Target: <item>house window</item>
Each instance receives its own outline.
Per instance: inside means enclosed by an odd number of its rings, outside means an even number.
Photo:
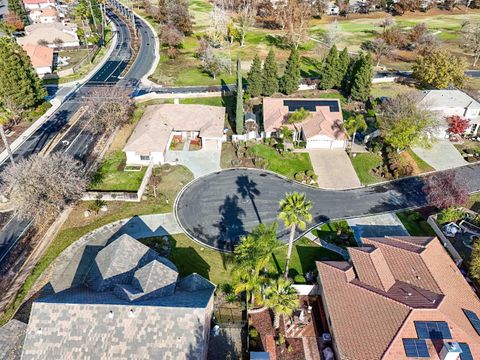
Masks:
[[[148,161],[150,160],[150,156],[148,155],[140,155],[141,162],[142,161]]]

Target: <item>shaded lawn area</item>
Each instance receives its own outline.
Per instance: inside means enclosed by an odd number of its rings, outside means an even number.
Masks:
[[[383,179],[373,174],[372,170],[383,164],[382,156],[376,154],[370,153],[361,153],[352,158],[352,164],[362,184],[367,185],[376,183],[382,181]]]
[[[307,153],[294,153],[285,151],[281,154],[274,149],[266,145],[261,144],[257,144],[250,147],[251,151],[257,156],[261,157],[267,160],[268,164],[266,169],[280,174],[293,179],[296,172],[304,172],[308,170],[313,170],[309,154]]]
[[[415,236],[437,236],[433,230],[430,226],[425,219],[423,219],[420,213],[416,211],[407,211],[401,212],[396,213],[396,214],[410,235]]]
[[[124,171],[126,156],[122,150],[118,150],[108,155],[93,177],[92,183],[90,187],[91,190],[108,191],[137,191],[139,188],[146,171],[146,167],[142,167],[141,171]]]
[[[305,279],[303,275],[310,271],[315,271],[316,269],[315,262],[322,260],[335,260],[339,261],[344,260],[340,255],[322,247],[315,243],[305,238],[301,238],[294,243],[290,264],[289,275],[294,281],[296,283],[306,283]],[[287,245],[283,245],[274,251],[270,265],[272,271],[282,274],[285,268],[287,249]]]
[[[375,98],[382,97],[394,97],[397,95],[406,93],[412,91],[417,90],[413,87],[394,82],[390,83],[376,83],[372,84],[371,92],[371,96]]]
[[[354,236],[353,231],[345,220],[341,220],[336,222],[326,223],[319,228],[313,230],[312,233],[321,239],[341,247],[345,248],[349,246],[357,246]]]
[[[229,103],[228,98],[226,102],[225,100],[225,99],[221,97],[204,97],[200,98],[184,98],[180,99],[180,104],[198,104],[202,105],[217,106],[224,107],[226,106],[225,102]],[[232,101],[233,101],[233,97],[229,97]]]

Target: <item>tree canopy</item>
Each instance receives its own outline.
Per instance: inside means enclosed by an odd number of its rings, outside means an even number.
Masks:
[[[365,54],[361,53],[357,58],[353,66],[351,67],[352,71],[350,78],[351,79],[349,92],[351,97],[355,100],[366,101],[370,95],[372,81],[373,71],[373,66],[371,56],[369,52]]]
[[[463,206],[468,202],[468,187],[466,181],[462,179],[453,171],[444,171],[428,176],[425,181],[424,192],[426,193],[429,204],[439,209],[447,209],[447,208]]]
[[[446,88],[451,85],[462,86],[464,82],[465,78],[464,72],[466,68],[466,64],[464,60],[444,50],[437,50],[426,56],[419,56],[412,67],[413,72],[412,76],[424,85],[440,89]]]
[[[339,54],[337,49],[335,45],[333,45],[330,50],[325,59],[322,66],[320,74],[320,80],[319,87],[322,89],[330,89],[334,87],[339,83],[341,75],[340,70],[340,65]]]
[[[279,91],[279,86],[278,71],[275,56],[273,49],[270,49],[264,64],[263,69],[262,75],[263,79],[263,95],[270,96]]]
[[[296,48],[292,48],[289,58],[288,58],[284,74],[280,82],[280,90],[284,93],[288,95],[293,93],[297,91],[300,84],[301,77],[300,70],[300,63],[298,51]]]
[[[247,91],[252,97],[257,97],[261,95],[263,91],[262,67],[260,58],[257,53],[254,58],[247,77],[248,84]]]
[[[17,107],[21,109],[27,109],[39,104],[47,94],[40,79],[34,69],[26,52],[13,40],[7,37],[1,37],[0,42],[0,98],[4,106],[9,107]]]

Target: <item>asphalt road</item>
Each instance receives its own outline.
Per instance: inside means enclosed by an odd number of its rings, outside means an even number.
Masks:
[[[424,181],[421,177],[406,178],[391,182],[367,187],[340,191],[318,189],[287,180],[270,172],[244,169],[232,169],[215,173],[199,179],[191,183],[178,198],[175,209],[178,220],[189,235],[208,246],[223,250],[230,251],[243,235],[260,223],[270,223],[277,220],[279,202],[287,193],[295,191],[304,193],[313,204],[312,213],[314,219],[310,226],[322,223],[329,220],[341,219],[421,207],[426,206],[426,198],[423,191]],[[480,192],[480,163],[456,169],[460,177],[468,180],[469,192]],[[289,231],[279,222],[278,233],[280,240],[287,241]]]
[[[139,55],[127,73],[123,78],[119,77],[124,71],[132,55],[130,34],[126,25],[118,16],[108,10],[108,17],[115,23],[118,33],[118,43],[108,60],[76,93],[66,100],[52,116],[13,153],[16,161],[41,151],[63,128],[82,105],[84,100],[95,86],[104,85],[134,85],[148,72],[154,60],[155,46],[153,34],[148,26],[137,18],[136,23],[141,39],[141,46],[139,50]],[[97,139],[96,135],[91,133],[85,125],[88,120],[84,115],[62,138],[68,143],[59,142],[53,151],[62,151],[70,154],[76,158],[83,161],[87,158]],[[0,264],[7,254],[21,237],[30,224],[30,220],[21,220],[15,217],[0,231]],[[0,172],[9,164],[8,160],[0,165]],[[56,89],[49,87],[49,95],[55,94]]]

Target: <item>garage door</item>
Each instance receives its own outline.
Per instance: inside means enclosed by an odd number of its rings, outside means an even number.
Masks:
[[[330,149],[332,145],[332,141],[330,140],[308,140],[307,143],[306,147],[309,149]]]
[[[202,140],[203,149],[220,149],[220,141],[215,139],[206,139]]]

